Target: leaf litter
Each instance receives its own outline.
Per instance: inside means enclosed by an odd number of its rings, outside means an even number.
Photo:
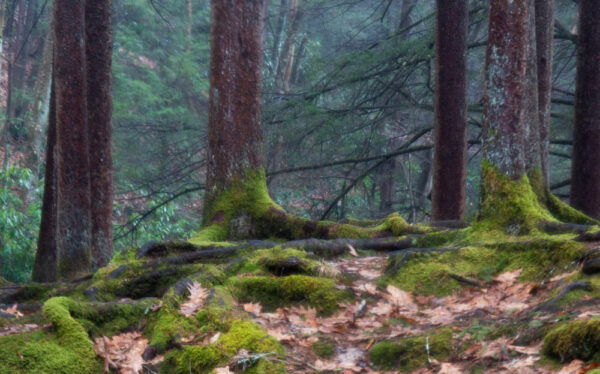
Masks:
[[[279,309],[267,314],[259,303],[248,303],[239,305],[246,312],[272,336],[281,342],[287,350],[287,373],[392,373],[374,369],[369,362],[369,350],[377,342],[425,334],[432,328],[452,327],[453,339],[469,345],[460,354],[452,355],[447,361],[439,362],[432,358],[414,373],[430,374],[437,373],[456,374],[469,373],[474,365],[484,365],[486,373],[545,373],[578,374],[587,372],[583,362],[576,360],[554,370],[535,365],[539,359],[542,344],[539,339],[527,345],[520,345],[517,337],[501,337],[488,341],[476,339],[467,329],[474,322],[485,320],[493,321],[523,318],[548,295],[548,287],[540,287],[535,283],[518,283],[519,270],[498,275],[484,288],[467,288],[444,297],[417,296],[389,284],[384,290],[376,286],[375,279],[382,275],[387,259],[383,256],[360,257],[350,248],[351,258],[328,262],[328,266],[352,276],[352,283],[337,284],[335,288],[348,290],[355,295],[356,302],[340,304],[339,310],[331,316],[319,316],[314,308],[298,305]],[[120,373],[142,373],[144,362],[141,356],[149,342],[138,332],[129,332],[109,338],[103,337],[95,339],[95,350],[105,361],[105,371],[114,370]],[[182,314],[193,317],[203,306],[209,291],[196,281],[187,286],[191,296],[179,307]],[[328,358],[318,357],[312,350],[312,345],[320,340],[330,342],[335,348],[333,357]],[[578,318],[600,314],[598,305],[588,305],[579,312]],[[220,374],[239,372],[240,368],[230,364],[213,370]],[[219,335],[207,336],[200,344],[210,344],[217,340]],[[540,323],[553,323],[553,316],[539,316]],[[557,276],[548,282],[559,284],[566,276]],[[241,350],[236,357],[250,357],[248,352]],[[158,356],[151,363],[159,363],[164,357]]]

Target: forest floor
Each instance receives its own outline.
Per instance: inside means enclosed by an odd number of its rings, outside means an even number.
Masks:
[[[344,252],[325,258],[316,258],[295,249],[276,248],[254,249],[224,260],[199,261],[210,257],[211,251],[185,247],[172,250],[159,243],[148,251],[124,253],[92,278],[75,285],[0,285],[0,301],[15,301],[10,304],[0,304],[0,371],[17,373],[36,372],[63,372],[59,362],[56,370],[41,369],[29,360],[39,360],[38,350],[28,349],[29,338],[45,347],[56,339],[63,345],[62,321],[57,322],[39,301],[65,295],[82,304],[65,307],[71,317],[89,333],[95,354],[92,362],[93,372],[148,373],[229,373],[233,372],[342,373],[394,373],[399,371],[417,373],[549,373],[576,374],[596,371],[595,359],[600,350],[600,330],[581,337],[581,344],[591,344],[586,362],[567,355],[562,361],[543,353],[544,338],[554,327],[577,321],[588,321],[600,315],[600,300],[597,296],[600,275],[582,275],[579,261],[552,271],[552,277],[529,281],[522,279],[523,269],[510,266],[487,277],[471,278],[452,273],[449,281],[461,286],[440,296],[402,290],[391,282],[382,282],[390,265],[390,253],[355,249],[350,243]],[[252,321],[271,337],[230,339],[236,320]],[[287,290],[292,284],[273,292],[276,283],[303,273],[295,282],[308,282],[310,290]],[[597,253],[600,242],[584,243],[586,253]],[[137,313],[129,308],[125,316],[120,307],[144,303]],[[207,347],[219,347],[216,357],[206,358]],[[315,280],[327,282],[328,286],[320,286]],[[264,371],[256,362],[265,362]]]

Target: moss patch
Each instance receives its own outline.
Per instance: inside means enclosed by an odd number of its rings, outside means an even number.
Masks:
[[[398,369],[403,372],[409,371],[428,365],[428,358],[434,358],[441,362],[452,354],[452,332],[450,328],[445,328],[429,334],[408,338],[393,342],[381,342],[372,347],[370,354],[370,358],[373,364],[380,368],[387,370],[394,369]],[[426,347],[428,343],[429,347],[429,356]]]
[[[322,358],[328,359],[334,356],[336,351],[336,349],[335,345],[329,342],[321,339],[316,342],[312,344],[311,348],[314,353],[318,356]]]
[[[527,238],[522,237],[502,242],[491,242],[474,246],[468,246],[449,252],[429,254],[425,256],[410,256],[405,259],[394,259],[390,261],[405,261],[395,274],[389,275],[380,279],[380,283],[385,284],[390,283],[408,291],[426,295],[447,295],[463,286],[450,275],[455,274],[468,278],[486,282],[491,280],[493,276],[503,272],[523,269],[519,280],[526,281],[543,280],[566,270],[570,267],[575,267],[574,261],[586,252],[585,246],[580,243],[556,239],[540,239],[536,237]]]
[[[587,360],[592,359],[596,361],[600,360],[600,318],[594,318],[589,320],[570,322],[556,328],[549,332],[544,338],[543,353],[552,357],[558,358],[562,361],[568,361],[575,359]]]
[[[212,368],[226,363],[242,349],[247,349],[255,360],[251,359],[245,372],[252,373],[283,373],[285,369],[284,364],[276,359],[280,359],[284,354],[284,349],[276,340],[268,335],[260,326],[252,322],[239,320],[234,322],[228,332],[224,334],[213,345],[197,346],[187,346],[180,350],[172,351],[167,355],[165,364],[160,372],[168,373],[209,373]]]
[[[235,277],[230,280],[234,291],[234,295],[242,301],[249,302],[260,302],[267,310],[272,310],[280,306],[287,305],[297,302],[304,302],[316,308],[318,312],[325,314],[333,313],[336,310],[338,302],[345,297],[344,293],[339,291],[334,288],[335,282],[331,279],[317,277],[298,275],[289,276],[278,278],[264,276],[242,277]]]

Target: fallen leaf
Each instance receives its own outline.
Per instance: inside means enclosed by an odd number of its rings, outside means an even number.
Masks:
[[[243,304],[243,308],[246,312],[251,313],[257,315],[261,314],[262,310],[262,308],[261,304],[257,303],[245,303],[247,304]]]
[[[349,247],[350,253],[351,255],[355,257],[359,257],[359,255],[356,250],[352,245],[348,244],[347,245],[348,249]]]
[[[200,283],[195,281],[188,285],[188,289],[190,293],[189,299],[184,303],[180,306],[180,312],[186,316],[189,317],[195,314],[202,308],[204,301],[209,294],[208,289],[202,287]]]
[[[414,302],[411,294],[405,291],[399,289],[389,284],[386,289],[391,296],[391,303],[397,307],[411,311],[415,311],[419,309]]]

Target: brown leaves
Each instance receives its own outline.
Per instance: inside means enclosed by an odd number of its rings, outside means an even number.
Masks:
[[[0,313],[1,312],[12,315],[13,316],[16,318],[20,318],[24,316],[23,315],[22,313],[18,311],[18,305],[16,304],[12,305],[12,306],[5,309],[0,309]]]
[[[144,361],[142,355],[148,344],[148,340],[142,337],[141,332],[133,332],[131,333],[125,333],[108,338],[104,336],[94,339],[94,347],[96,354],[104,359],[104,372],[108,374],[109,368],[116,370],[122,374],[135,374],[142,373]],[[158,356],[152,360],[153,364],[160,362],[164,357]]]
[[[180,306],[180,312],[188,317],[195,315],[203,307],[204,301],[209,294],[208,289],[202,287],[200,283],[195,281],[188,285],[188,290],[190,293],[189,299],[184,303]]]

